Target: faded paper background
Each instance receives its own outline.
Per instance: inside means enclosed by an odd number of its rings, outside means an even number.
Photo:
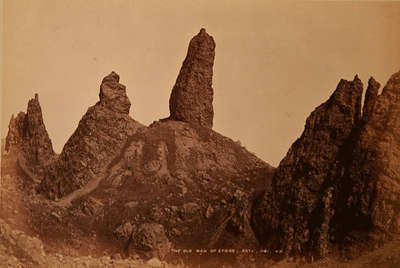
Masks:
[[[384,85],[391,74],[400,70],[400,2],[299,2],[208,0],[197,1],[177,0],[170,1],[96,0],[4,0],[2,20],[4,24],[2,69],[2,138],[6,135],[11,114],[26,110],[27,101],[38,92],[46,126],[56,151],[60,151],[87,109],[97,101],[101,79],[113,70],[119,73],[132,103],[131,116],[143,124],[169,116],[168,104],[169,96],[185,56],[189,40],[204,26],[217,43],[214,73],[214,129],[224,135],[241,142],[248,149],[267,162],[277,165],[287,151],[291,143],[301,134],[306,118],[313,109],[328,98],[341,78],[352,80],[355,74],[359,75],[365,86],[371,74]]]

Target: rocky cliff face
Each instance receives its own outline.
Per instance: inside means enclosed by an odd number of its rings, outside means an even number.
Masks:
[[[367,236],[373,232],[380,237],[385,237],[390,233],[399,233],[399,213],[400,183],[398,149],[400,140],[395,137],[399,127],[398,112],[400,89],[400,72],[391,77],[381,95],[378,95],[379,84],[372,77],[369,82],[362,114],[361,113],[361,98],[363,86],[357,77],[351,82],[342,80],[329,100],[317,108],[308,118],[302,135],[292,146],[286,156],[281,162],[273,179],[272,185],[258,201],[253,212],[253,222],[260,241],[271,248],[289,254],[298,255],[311,254],[325,256],[333,244],[345,244],[350,236],[356,236],[355,240],[361,240],[360,232]]]
[[[347,168],[343,183],[344,191],[344,199],[346,203],[343,218],[351,219],[352,224],[348,228],[348,232],[360,229],[374,230],[386,234],[400,233],[400,153],[400,141],[399,134],[400,122],[399,118],[400,112],[400,71],[391,77],[380,95],[378,95],[379,84],[371,78],[366,94],[366,101],[364,108],[363,119],[359,127],[359,134],[354,144],[352,155],[352,160]]]
[[[36,93],[34,98],[28,101],[27,113],[21,112],[16,117],[12,116],[9,125],[9,130],[6,139],[5,150],[9,152],[12,151],[18,154],[26,160],[29,164],[31,171],[41,172],[42,167],[46,165],[55,155],[53,150],[51,141],[46,130],[43,120],[41,107],[39,101],[38,95]]]
[[[212,101],[213,103],[213,91],[212,84],[213,68],[215,52],[215,43],[212,37],[206,33],[205,29],[201,29],[199,33],[190,42],[187,54],[172,92],[169,103],[170,111],[170,119],[181,121],[206,127],[212,128],[214,115]]]
[[[114,71],[104,78],[100,86],[99,101],[96,105],[90,107],[86,113],[80,121],[76,130],[65,145],[60,155],[54,164],[49,167],[43,178],[39,188],[39,192],[44,194],[51,199],[60,198],[80,188],[96,178],[104,176],[112,159],[118,155],[126,142],[129,136],[136,132],[142,125],[129,117],[130,102],[126,94],[125,86],[119,83],[119,77]]]
[[[341,80],[335,91],[328,101],[316,108],[308,118],[302,135],[292,146],[286,156],[281,162],[274,177],[272,185],[272,191],[266,193],[256,213],[261,230],[262,236],[272,248],[300,254],[308,248],[317,247],[324,251],[329,235],[329,226],[332,215],[333,217],[332,204],[336,181],[341,172],[340,168],[343,160],[343,148],[347,145],[356,125],[359,121],[361,116],[362,82],[356,77],[352,82]]]

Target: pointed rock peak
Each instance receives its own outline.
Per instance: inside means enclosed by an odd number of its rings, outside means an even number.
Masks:
[[[41,114],[41,108],[40,106],[38,94],[36,93],[34,96],[34,98],[30,99],[28,103],[28,107],[27,111],[28,113],[31,112],[40,112]],[[30,111],[34,106],[36,108],[34,108],[35,110],[34,111]]]
[[[112,71],[110,74],[103,78],[102,83],[108,82],[112,82],[119,83],[120,76],[119,78],[119,76],[116,72]]]
[[[100,88],[99,99],[100,97],[100,105],[104,106],[110,110],[115,112],[129,114],[131,104],[126,94],[126,87],[119,83],[119,75],[113,71],[110,74],[103,78]]]
[[[214,60],[214,52],[216,44],[212,36],[209,35],[203,27],[196,36],[194,36],[190,42],[188,50],[188,55],[194,56],[200,59],[206,60],[212,64]]]
[[[366,93],[366,95],[372,95],[377,96],[378,94],[379,89],[381,86],[382,85],[378,82],[371,76],[369,80],[368,81],[368,85]]]
[[[354,107],[361,112],[361,101],[363,90],[363,84],[356,74],[353,80],[354,81],[349,81],[342,79],[340,81],[335,91],[331,96],[329,100],[330,102],[341,103],[346,106]]]
[[[43,119],[41,106],[40,106],[38,94],[35,94],[34,98],[30,99],[28,103],[27,111],[26,116],[27,124],[29,125],[28,130],[33,132],[35,128],[42,127],[43,123]]]
[[[356,74],[352,82],[354,85],[354,86],[363,88],[363,84],[358,75]]]
[[[379,89],[381,86],[382,85],[378,82],[371,76],[369,80],[368,81],[368,86],[366,92],[366,98],[365,103],[369,100],[367,99],[373,96],[375,98],[377,97]]]
[[[205,28],[201,28],[199,33],[192,39],[197,40],[195,39],[199,40],[203,40],[208,41],[214,45],[215,47],[215,43],[212,36],[211,36],[207,33]]]
[[[193,37],[190,42],[187,54],[182,66],[169,100],[170,115],[170,119],[185,122],[202,126],[212,128],[214,112],[212,103],[213,101],[213,91],[212,84],[213,68],[215,53],[215,43],[213,38],[206,33],[205,29],[201,29],[199,33]]]
[[[26,113],[20,112],[16,117],[12,116],[10,121],[8,134],[6,138],[6,150],[8,151],[14,148],[23,153],[26,160],[33,165],[42,165],[55,155],[54,154],[51,141],[46,130],[43,120],[42,113],[38,98],[38,94],[35,94],[34,98],[29,100]]]
[[[380,83],[375,80],[374,77],[371,76],[369,80],[368,81],[368,88],[377,88],[379,89],[381,85],[380,84]]]
[[[362,117],[364,122],[368,121],[370,119],[374,109],[376,101],[378,97],[378,92],[380,87],[380,83],[376,81],[373,77],[370,77],[369,81],[368,82],[368,86],[365,95],[365,99],[363,109],[363,115]]]

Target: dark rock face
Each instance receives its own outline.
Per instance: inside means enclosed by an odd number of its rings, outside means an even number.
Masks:
[[[314,110],[307,120],[303,134],[292,146],[286,156],[281,162],[273,178],[272,191],[266,192],[255,214],[257,218],[257,228],[261,228],[260,232],[265,238],[270,247],[290,253],[295,252],[300,254],[309,247],[318,247],[322,252],[326,247],[330,220],[333,215],[332,202],[336,178],[340,175],[340,168],[342,148],[348,141],[355,126],[359,121],[361,116],[361,110],[362,82],[356,77],[352,82],[341,80],[332,96],[329,100]]]
[[[190,42],[187,55],[184,61],[175,85],[172,91],[169,103],[170,111],[170,119],[180,121],[212,128],[214,115],[212,101],[213,103],[213,90],[212,85],[213,67],[215,52],[215,43],[212,37],[206,33],[205,29],[201,29],[199,33]]]
[[[128,116],[130,103],[126,95],[125,86],[119,83],[119,76],[113,72],[104,78],[100,87],[100,101],[95,105],[90,107],[79,123],[78,127],[74,133],[67,142],[56,162],[50,166],[39,187],[39,191],[52,199],[62,197],[85,185],[91,180],[100,176],[106,176],[107,167],[118,154],[127,140],[128,136],[136,132],[136,130],[143,126]]]
[[[353,159],[348,168],[343,184],[346,188],[344,198],[346,206],[342,217],[342,221],[351,219],[353,224],[349,226],[347,231],[361,229],[372,230],[388,234],[393,233],[400,233],[400,153],[400,140],[399,136],[400,122],[400,71],[391,77],[380,95],[378,95],[379,84],[371,78],[366,94],[366,102],[364,108],[363,122],[360,128],[360,133],[354,147],[353,154]]]
[[[366,237],[383,239],[400,232],[400,174],[398,174],[400,157],[400,141],[398,134],[400,127],[399,113],[400,109],[400,72],[392,76],[383,90],[382,94],[378,96],[379,84],[371,77],[366,93],[362,116],[361,107],[362,84],[357,77],[351,82],[342,80],[329,100],[320,106],[309,116],[302,136],[293,144],[285,158],[281,162],[273,179],[272,186],[257,200],[253,210],[253,226],[261,242],[275,250],[280,250],[287,254],[302,255],[311,253],[321,256],[326,255],[333,244],[346,244],[349,240],[360,241]]]
[[[27,113],[20,112],[15,119],[12,115],[12,117],[10,121],[8,134],[6,140],[5,150],[8,151],[16,150],[22,155],[29,164],[32,171],[40,172],[41,168],[45,165],[53,158],[55,154],[53,150],[52,144],[47,132],[43,121],[42,112],[37,94],[35,94],[35,98],[28,101]]]

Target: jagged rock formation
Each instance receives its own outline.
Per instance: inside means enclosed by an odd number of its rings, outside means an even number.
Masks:
[[[400,72],[391,77],[381,95],[378,96],[379,84],[372,77],[369,81],[362,115],[361,108],[362,83],[357,77],[351,82],[342,80],[329,100],[317,108],[308,118],[302,136],[294,143],[276,171],[272,185],[256,203],[253,212],[253,225],[260,241],[274,250],[280,250],[287,254],[302,255],[310,253],[325,257],[332,244],[346,244],[351,234],[357,240],[363,239],[360,232],[367,236],[373,233],[379,237],[386,237],[391,233],[400,233],[400,194],[399,155],[400,142],[396,134],[399,128]]]
[[[190,42],[187,54],[174,87],[169,101],[170,113],[170,119],[186,122],[212,128],[214,115],[212,101],[213,103],[213,90],[212,85],[213,67],[215,52],[215,43],[212,37],[206,33],[205,29],[201,29],[199,33]]]
[[[8,198],[14,197],[22,206],[29,202],[24,215],[44,207],[35,217],[28,220],[29,224],[54,244],[67,241],[81,247],[75,238],[82,236],[88,241],[108,244],[115,251],[115,245],[120,246],[120,253],[164,259],[173,249],[216,248],[258,248],[260,244],[271,252],[280,252],[289,255],[326,256],[335,246],[342,248],[350,243],[390,238],[393,234],[400,234],[400,141],[397,133],[400,125],[400,72],[392,76],[379,96],[379,82],[370,79],[362,111],[363,85],[357,76],[351,81],[341,80],[331,97],[313,111],[307,120],[303,134],[292,146],[276,170],[249,152],[238,143],[212,130],[213,114],[212,72],[215,46],[214,39],[203,30],[190,41],[188,52],[170,98],[170,117],[146,127],[129,117],[130,102],[117,74],[113,72],[102,80],[98,102],[87,111],[59,156],[54,155],[43,121],[37,96],[29,102],[27,112],[12,118],[6,144],[6,151],[23,154],[26,163],[34,163],[33,173],[17,171],[19,177],[39,175],[42,179],[37,191],[56,202],[40,199],[30,187],[29,195],[21,195],[21,201],[7,190]],[[0,247],[0,257],[5,254],[16,254],[8,246],[16,239],[7,237],[5,247]],[[0,221],[0,234],[9,233],[5,224]],[[33,263],[46,262],[40,255]],[[12,208],[7,208],[7,215],[13,215]],[[30,237],[20,236],[22,240],[30,241]],[[237,254],[236,258],[243,260],[245,256]],[[7,181],[18,182],[9,176]],[[99,265],[109,265],[100,260]],[[39,248],[41,242],[34,240]],[[7,173],[14,169],[7,167]]]
[[[361,111],[362,82],[356,77],[352,82],[341,80],[336,90],[329,100],[314,110],[307,120],[303,134],[292,146],[286,156],[281,162],[274,177],[272,185],[272,191],[266,193],[256,213],[261,230],[267,241],[273,249],[282,249],[287,252],[296,251],[301,254],[304,248],[317,246],[324,249],[328,237],[329,225],[332,216],[331,205],[333,192],[342,159],[342,148],[348,141],[353,130],[360,119]]]
[[[116,113],[129,114],[131,104],[126,94],[126,87],[119,83],[119,75],[112,71],[108,76],[104,77],[104,78],[100,87],[99,100],[100,98],[99,104]]]
[[[187,56],[172,93],[170,102],[171,116],[170,120],[161,120],[148,127],[143,126],[132,119],[128,115],[130,103],[125,93],[125,87],[119,83],[119,77],[114,72],[104,78],[100,87],[100,101],[88,110],[81,120],[78,127],[66,144],[57,160],[49,167],[38,189],[42,193],[51,199],[61,198],[58,204],[92,219],[92,228],[115,236],[119,241],[130,244],[129,249],[138,249],[143,243],[143,237],[140,226],[162,226],[167,240],[175,246],[196,248],[202,247],[233,246],[240,247],[257,245],[257,243],[250,225],[250,210],[252,197],[255,192],[265,188],[273,171],[271,166],[256,157],[239,144],[211,130],[213,116],[212,107],[212,71],[215,44],[212,37],[202,29],[199,34],[192,39]],[[160,247],[157,243],[151,246],[157,257],[163,257],[167,242]],[[196,226],[204,226],[201,231]]]
[[[38,94],[35,94],[35,98],[29,100],[26,114],[25,112],[20,112],[15,119],[13,114],[9,124],[9,130],[6,139],[5,149],[7,152],[14,151],[21,155],[19,156],[24,158],[29,164],[31,171],[40,172],[42,167],[46,165],[54,156],[55,154],[53,150],[52,143],[49,137],[44,124],[42,114],[41,106],[40,106]]]
[[[53,165],[49,167],[44,177],[38,190],[47,196],[52,199],[60,198],[82,187],[92,180],[105,175],[108,167],[112,160],[120,151],[126,142],[128,137],[137,131],[142,125],[129,117],[130,102],[126,94],[125,86],[119,83],[119,77],[114,71],[102,80],[99,96],[100,100],[94,106],[90,107],[79,123],[78,127],[74,133],[66,143],[60,155]]]
[[[346,219],[351,219],[352,225],[342,225],[348,228],[343,231],[348,232],[356,230],[373,230],[387,235],[395,233],[400,234],[400,140],[399,136],[400,122],[399,118],[400,112],[400,71],[391,77],[380,95],[378,95],[379,84],[371,77],[366,94],[366,100],[362,122],[359,127],[359,133],[355,142],[351,160],[345,174],[343,184],[344,200],[346,204],[340,224]]]

